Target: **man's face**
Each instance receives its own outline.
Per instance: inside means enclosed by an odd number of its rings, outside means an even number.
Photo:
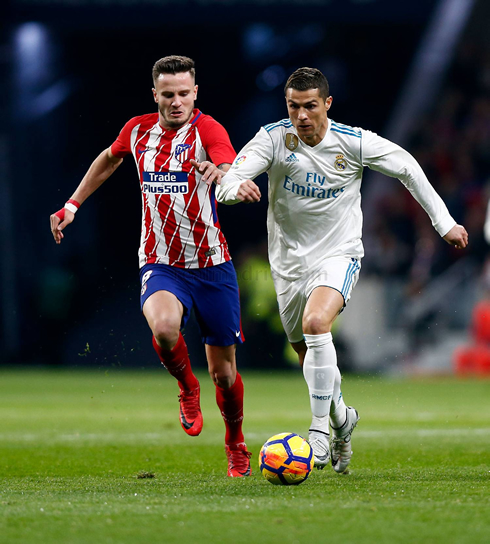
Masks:
[[[290,88],[286,89],[286,100],[289,117],[299,136],[308,145],[313,146],[319,143],[325,135],[328,127],[327,112],[330,108],[332,101],[331,96],[324,100],[319,94],[319,89],[311,89],[304,91],[300,91]]]
[[[188,72],[173,74],[161,74],[156,81],[153,90],[154,99],[158,106],[160,120],[160,124],[165,128],[170,129],[178,129],[187,123],[192,116],[195,101],[197,97],[197,86],[192,75]]]

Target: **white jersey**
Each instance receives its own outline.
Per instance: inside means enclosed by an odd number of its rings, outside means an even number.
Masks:
[[[339,124],[329,119],[326,135],[316,146],[310,147],[301,140],[289,118],[261,128],[254,138],[242,149],[216,191],[218,201],[230,204],[237,203],[236,196],[239,185],[247,179],[253,179],[265,171],[269,177],[268,239],[270,265],[273,271],[286,279],[294,279],[321,266],[323,260],[331,257],[342,256],[359,259],[363,257],[361,199],[360,190],[364,166],[392,177],[399,178],[428,214],[434,227],[442,237],[456,224],[444,203],[429,182],[417,161],[406,150],[370,131]]]

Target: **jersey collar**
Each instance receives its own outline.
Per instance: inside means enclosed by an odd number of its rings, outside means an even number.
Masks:
[[[320,149],[326,145],[329,135],[331,127],[331,122],[330,118],[327,118],[327,127],[326,132],[322,140],[319,142],[314,146],[310,146],[307,144],[298,136],[298,138],[302,146],[309,149],[313,149],[317,150]],[[294,129],[296,134],[298,134],[297,133],[296,129]]]
[[[158,123],[162,131],[170,132],[170,133],[174,132],[174,133],[178,134],[189,129],[190,127],[194,125],[202,114],[200,110],[195,108],[194,110],[193,108],[193,113],[190,120],[184,125],[177,129],[166,129],[159,124],[161,123]]]

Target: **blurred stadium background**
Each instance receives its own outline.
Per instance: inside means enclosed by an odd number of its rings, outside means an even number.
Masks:
[[[365,257],[360,282],[335,331],[341,369],[359,372],[452,373],[454,350],[469,341],[474,306],[486,300],[490,279],[487,258],[489,251],[483,233],[490,177],[490,2],[483,0],[416,0],[395,2],[388,0],[182,0],[177,4],[164,0],[12,0],[1,19],[0,70],[2,84],[0,138],[0,294],[0,363],[86,367],[158,368],[158,361],[152,350],[149,330],[139,310],[138,255],[141,198],[131,158],[82,208],[60,247],[54,244],[48,226],[49,215],[61,207],[98,153],[111,144],[128,118],[153,111],[151,69],[155,60],[169,54],[184,54],[195,58],[200,89],[197,106],[224,124],[237,151],[264,125],[287,116],[282,91],[287,76],[299,66],[315,66],[325,71],[334,99],[330,117],[340,122],[373,130],[409,149],[416,156],[457,221],[465,225],[471,238],[468,250],[459,252],[439,240],[429,221],[400,182],[365,172],[363,191]],[[275,298],[266,260],[266,201],[254,206],[220,207],[219,214],[239,274],[246,344],[238,349],[241,368],[284,368],[292,364],[277,313]],[[185,331],[195,367],[205,367],[204,354],[194,325]]]

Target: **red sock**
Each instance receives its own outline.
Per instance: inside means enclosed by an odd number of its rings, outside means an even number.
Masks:
[[[240,375],[237,371],[236,381],[230,389],[224,389],[216,386],[216,400],[224,421],[226,429],[225,442],[227,445],[240,443],[244,443],[244,436],[242,432],[243,410],[243,403],[244,389],[242,380]]]
[[[179,338],[176,344],[172,350],[168,350],[164,349],[158,345],[154,336],[152,339],[153,346],[161,361],[170,374],[178,380],[180,388],[186,391],[190,391],[195,389],[199,386],[199,382],[194,374],[193,374],[186,344],[181,333],[179,333]]]

